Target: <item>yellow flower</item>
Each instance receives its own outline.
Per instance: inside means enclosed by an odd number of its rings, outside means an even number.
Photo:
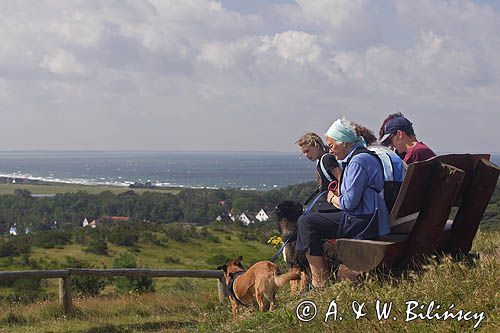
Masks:
[[[282,238],[279,236],[273,236],[266,242],[269,244],[273,246],[274,247],[278,247],[282,245],[280,244],[283,244]]]

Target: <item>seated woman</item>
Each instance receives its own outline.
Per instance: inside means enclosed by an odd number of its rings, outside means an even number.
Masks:
[[[300,148],[303,155],[311,161],[316,161],[316,178],[318,186],[318,190],[312,194],[305,204],[316,194],[328,190],[328,186],[332,180],[340,180],[341,169],[334,155],[328,153],[329,150],[321,138],[315,133],[310,132],[305,134],[296,141]],[[324,199],[317,203],[318,211],[334,211],[339,209],[326,202],[326,195]]]
[[[313,286],[318,287],[322,286],[331,273],[327,271],[323,256],[323,239],[340,238],[369,239],[384,235],[389,233],[389,213],[381,193],[384,187],[384,176],[381,164],[377,157],[367,151],[356,132],[353,124],[344,119],[339,119],[331,125],[326,134],[326,140],[330,149],[342,166],[343,172],[339,195],[329,191],[327,198],[328,202],[339,208],[341,212],[323,213],[310,213],[299,218],[296,248],[298,252],[305,253],[311,269]]]

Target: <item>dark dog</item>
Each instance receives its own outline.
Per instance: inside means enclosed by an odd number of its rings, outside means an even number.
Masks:
[[[291,281],[291,289],[296,292],[306,290],[311,281],[311,271],[305,254],[300,254],[295,250],[296,238],[296,232],[293,233],[297,225],[297,220],[303,213],[303,206],[299,203],[291,201],[284,201],[276,206],[276,213],[278,220],[278,229],[284,242],[290,237],[292,237],[283,250],[283,256],[289,272],[301,272],[301,281]],[[335,246],[332,246],[331,242],[326,242],[324,258],[327,265],[332,272],[335,272],[338,268],[339,263],[335,253]]]
[[[253,264],[246,272],[241,263],[242,258],[241,256],[235,260],[228,260],[225,265],[219,267],[216,269],[222,269],[228,286],[233,316],[237,314],[239,305],[251,305],[255,299],[261,312],[267,307],[265,303],[268,303],[270,312],[274,308],[275,298],[278,288],[287,283],[293,279],[300,279],[300,274],[291,272],[279,275],[278,266],[269,261],[261,261]]]
[[[295,250],[296,240],[296,232],[297,220],[303,213],[303,206],[299,203],[291,201],[284,201],[276,206],[276,213],[278,221],[278,229],[281,235],[282,240],[285,241],[292,236],[283,250],[283,257],[289,272],[300,272],[301,276],[300,281],[290,281],[292,292],[298,292],[306,289],[311,279],[311,274],[309,265],[305,254],[300,254]]]

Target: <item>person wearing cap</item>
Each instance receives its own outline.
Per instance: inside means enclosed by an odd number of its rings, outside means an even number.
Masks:
[[[311,213],[301,216],[298,220],[298,227],[296,249],[299,253],[305,253],[311,269],[313,287],[319,287],[323,285],[330,274],[327,269],[323,257],[323,239],[342,238],[367,239],[378,237],[389,233],[389,212],[381,194],[384,187],[384,175],[381,163],[373,153],[368,153],[362,142],[361,138],[357,135],[352,123],[344,119],[339,119],[331,125],[326,134],[326,140],[331,152],[341,164],[343,170],[343,174],[339,193],[329,192],[326,200],[342,211],[327,213]],[[359,148],[363,153],[357,152]]]
[[[401,113],[396,113],[388,116],[384,121],[380,129],[380,143],[386,146],[390,146],[396,149],[396,150],[400,156],[404,154],[404,161],[408,164],[420,161],[426,160],[437,155],[425,144],[417,140],[413,127],[413,124]]]

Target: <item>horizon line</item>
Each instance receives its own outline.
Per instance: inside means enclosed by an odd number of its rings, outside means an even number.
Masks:
[[[168,150],[146,149],[16,149],[6,150],[0,149],[0,153],[39,153],[52,152],[56,153],[75,152],[131,152],[138,153],[142,152],[149,153],[300,153],[300,151],[288,151],[266,150],[188,150],[190,149],[182,150]],[[438,154],[460,154],[465,152],[451,151],[438,151]],[[492,155],[500,155],[500,151],[496,152],[481,152]],[[474,152],[472,153],[476,154],[479,152]]]

